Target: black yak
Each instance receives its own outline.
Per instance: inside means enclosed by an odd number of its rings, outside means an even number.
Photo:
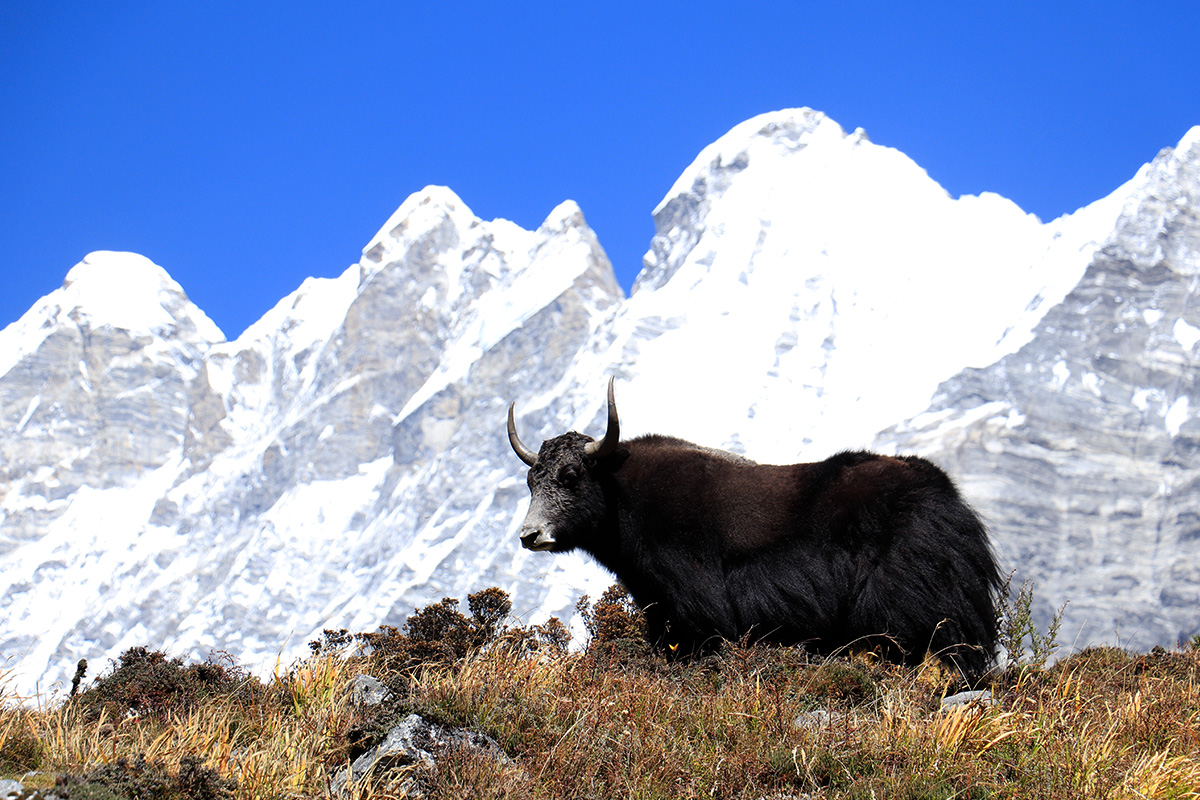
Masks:
[[[929,651],[970,676],[979,676],[994,658],[997,634],[995,603],[1001,581],[984,526],[941,469],[921,458],[846,451],[814,464],[762,465],[736,455],[656,434],[621,442],[612,379],[608,386],[608,430],[600,441],[572,431],[543,442],[537,454],[523,445],[515,429],[513,403],[508,414],[508,436],[513,449],[527,465],[531,504],[520,533],[523,546],[536,551],[567,552],[578,548],[590,554],[618,578],[646,614],[651,641],[674,652],[694,653],[712,641],[749,639],[798,644],[823,654],[859,647],[878,649],[887,659],[917,664]]]

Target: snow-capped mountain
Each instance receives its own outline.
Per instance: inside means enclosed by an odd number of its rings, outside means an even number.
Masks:
[[[942,384],[927,411],[880,434],[877,447],[929,453],[960,478],[965,490],[988,516],[1005,561],[1039,583],[1042,621],[1066,602],[1062,636],[1066,642],[1117,641],[1138,649],[1185,640],[1200,631],[1200,426],[1195,407],[1200,394],[1200,172],[1200,128],[1193,128],[1174,150],[1163,151],[1132,183],[1110,235],[1065,299],[1047,311],[1021,349],[979,369],[967,369]]]
[[[69,272],[65,284],[0,333],[0,645],[26,688],[68,678],[77,658],[110,656],[136,643],[199,656],[224,648],[253,666],[293,657],[324,627],[370,628],[400,621],[416,606],[497,584],[513,592],[515,612],[528,621],[569,613],[580,593],[601,591],[612,578],[584,558],[523,552],[515,534],[528,501],[522,469],[503,435],[506,404],[515,399],[522,436],[529,444],[569,429],[602,431],[605,380],[614,373],[625,436],[656,429],[767,461],[812,460],[855,445],[919,450],[948,466],[991,523],[999,552],[1018,577],[1036,579],[1047,609],[1071,599],[1065,639],[1169,644],[1200,629],[1197,518],[1186,490],[1197,481],[1194,359],[1200,322],[1188,308],[1200,269],[1200,127],[1105,199],[1046,225],[997,195],[952,198],[907,157],[806,108],[756,116],[703,150],[655,210],[656,233],[630,298],[624,298],[601,247],[574,203],[562,203],[536,231],[478,218],[448,189],[431,187],[410,197],[365,247],[362,260],[334,280],[309,280],[230,343],[162,269],[133,254],[94,253]]]

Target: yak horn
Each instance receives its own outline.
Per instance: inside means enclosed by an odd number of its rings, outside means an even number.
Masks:
[[[517,433],[514,418],[514,412],[515,402],[509,405],[507,428],[510,444],[515,452],[524,463],[531,467],[535,465],[537,461],[537,454],[526,447],[521,441]]]
[[[608,418],[607,429],[602,440],[585,444],[585,455],[595,458],[603,458],[615,451],[619,443],[619,421],[615,402],[614,387],[614,377],[609,377],[607,403]]]

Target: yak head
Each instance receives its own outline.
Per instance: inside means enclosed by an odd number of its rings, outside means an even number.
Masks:
[[[515,429],[514,404],[510,405],[508,416],[508,434],[511,447],[529,468],[527,480],[531,495],[531,505],[520,532],[523,547],[536,551],[566,552],[586,543],[598,533],[606,514],[604,492],[600,480],[601,472],[619,465],[624,450],[619,451],[619,422],[614,398],[613,383],[611,377],[608,386],[608,425],[604,437],[598,441],[573,431],[545,441],[536,454],[522,443]]]

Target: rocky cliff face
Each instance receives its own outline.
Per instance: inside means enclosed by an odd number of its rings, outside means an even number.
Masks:
[[[334,280],[309,280],[231,343],[159,268],[131,254],[94,254],[0,338],[0,648],[15,656],[22,686],[66,679],[80,656],[95,659],[141,643],[199,656],[224,648],[254,666],[293,656],[324,627],[363,629],[398,623],[416,606],[497,584],[512,591],[516,613],[530,623],[570,611],[581,592],[601,592],[612,578],[584,558],[523,552],[515,534],[528,502],[522,468],[503,436],[506,405],[516,399],[522,436],[531,444],[569,429],[601,431],[606,377],[615,373],[625,435],[658,430],[768,461],[810,460],[869,442],[931,454],[950,469],[991,522],[1001,556],[1024,577],[1036,578],[1045,609],[1070,598],[1069,642],[1169,643],[1200,627],[1196,549],[1194,368],[1200,321],[1190,309],[1200,251],[1195,221],[1199,128],[1109,197],[1045,225],[998,196],[951,198],[910,159],[805,108],[750,119],[703,151],[655,210],[656,234],[632,296],[624,299],[601,247],[573,202],[559,205],[536,232],[478,218],[448,189],[432,187],[410,197],[364,248],[362,260]]]
[[[1138,177],[1108,240],[1091,260],[1080,282],[1036,326],[1032,339],[1019,350],[984,368],[966,370],[941,385],[928,411],[881,434],[879,446],[920,451],[944,463],[987,516],[1005,561],[1022,577],[1036,581],[1043,626],[1058,605],[1068,603],[1061,638],[1066,642],[1115,641],[1139,649],[1186,640],[1200,629],[1200,426],[1196,413],[1200,323],[1200,129],[1195,129],[1173,150],[1165,150]]]

